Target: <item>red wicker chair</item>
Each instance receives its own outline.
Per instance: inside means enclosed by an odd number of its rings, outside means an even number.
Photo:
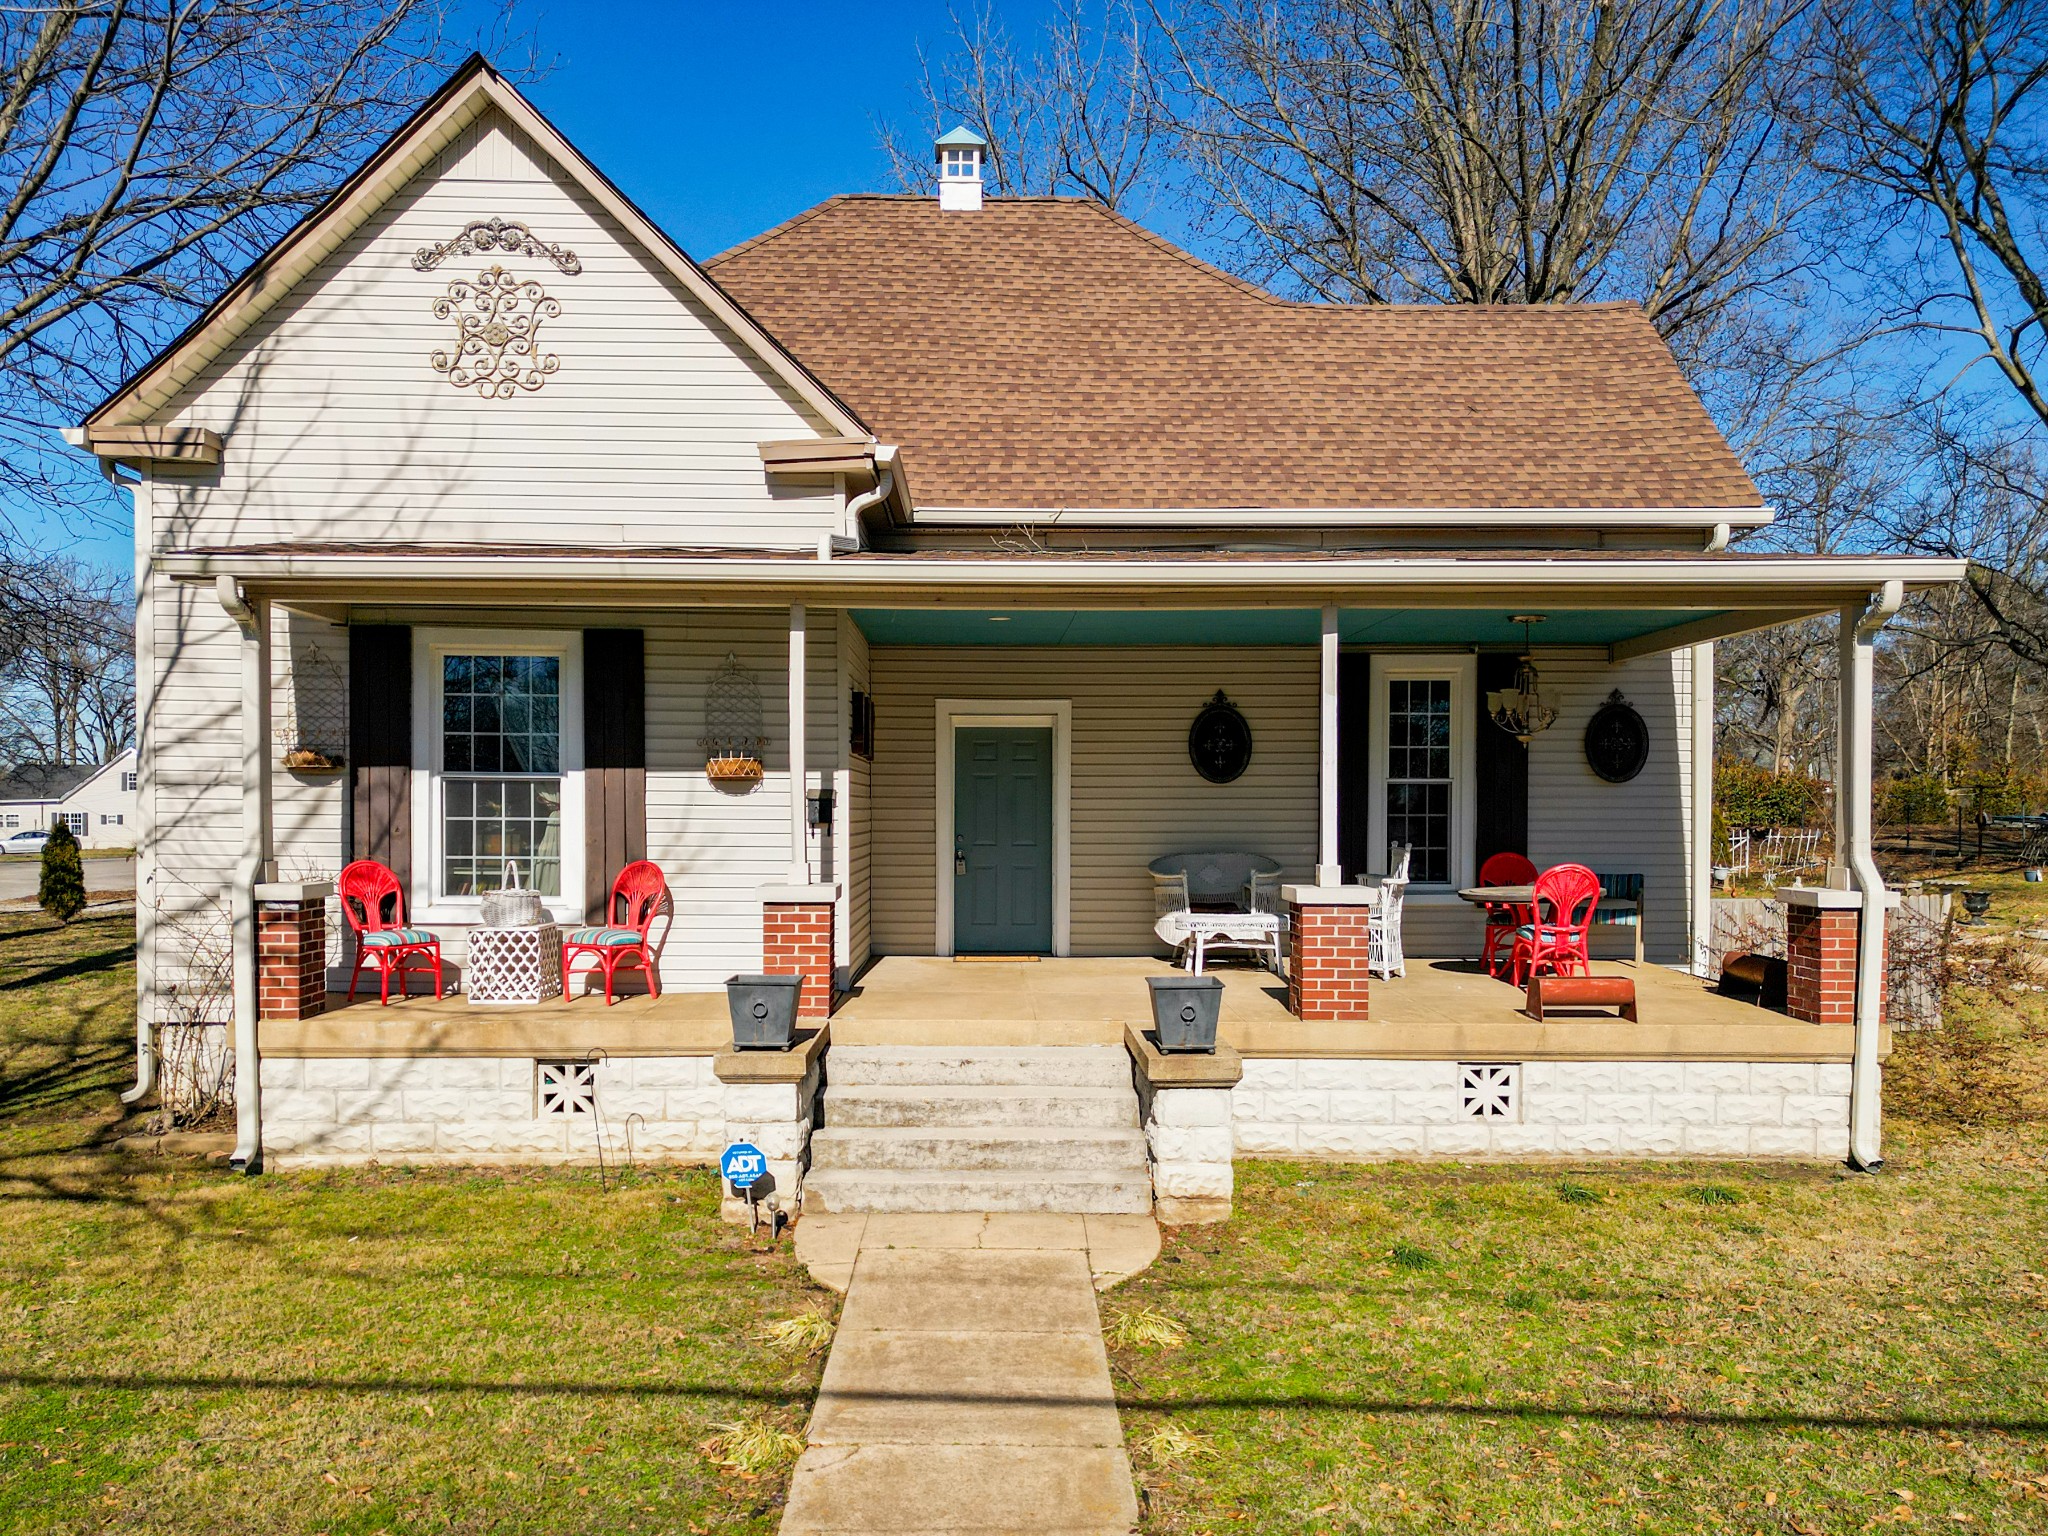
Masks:
[[[380,1001],[388,1005],[391,976],[398,975],[402,999],[409,960],[421,956],[429,962],[434,979],[434,994],[437,1000],[444,994],[440,942],[434,933],[405,925],[405,895],[394,872],[374,860],[360,860],[345,867],[337,879],[337,889],[345,920],[355,937],[357,951],[347,996],[352,1002],[362,969],[375,965],[380,974]]]
[[[669,891],[659,867],[649,861],[637,861],[624,867],[614,882],[600,925],[574,929],[565,935],[563,951],[563,990],[569,997],[571,960],[578,955],[591,955],[603,970],[606,1006],[613,1002],[613,978],[622,962],[637,959],[645,973],[650,996],[659,997],[659,978],[648,930],[656,916],[669,910]]]
[[[1602,893],[1598,876],[1584,865],[1563,864],[1544,871],[1535,882],[1532,921],[1518,930],[1510,960],[1514,985],[1526,987],[1529,978],[1540,970],[1556,975],[1589,974],[1588,929]]]
[[[1486,907],[1482,959],[1487,974],[1499,977],[1503,961],[1510,959],[1517,931],[1533,921],[1530,907],[1518,904],[1497,904]],[[1536,865],[1522,854],[1504,850],[1489,856],[1480,869],[1478,883],[1482,886],[1507,886],[1532,884],[1539,874]]]

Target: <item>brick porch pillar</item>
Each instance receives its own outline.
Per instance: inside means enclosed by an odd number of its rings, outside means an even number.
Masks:
[[[763,972],[772,975],[803,975],[804,981],[799,1004],[799,1019],[823,1020],[832,1013],[836,890],[830,885],[769,887],[763,890]]]
[[[258,1018],[294,1020],[314,1017],[324,1012],[326,996],[326,903],[334,888],[331,883],[264,882],[255,887],[258,963]]]
[[[1825,1025],[1854,1024],[1856,993],[1856,954],[1862,914],[1860,892],[1830,888],[1787,887],[1774,892],[1787,910],[1787,1012],[1795,1019]],[[1881,1020],[1883,999],[1879,997],[1879,1016]]]
[[[1368,954],[1370,914],[1379,894],[1375,888],[1357,886],[1287,886],[1281,893],[1291,906],[1288,1000],[1290,1010],[1305,1021],[1361,1021],[1368,1018]]]

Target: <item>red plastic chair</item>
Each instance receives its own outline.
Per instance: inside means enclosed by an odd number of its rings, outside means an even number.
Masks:
[[[621,962],[637,958],[646,975],[650,996],[659,998],[658,974],[647,935],[654,917],[668,908],[668,887],[658,866],[645,860],[626,864],[615,880],[600,925],[575,929],[565,935],[563,953],[563,985],[565,998],[570,995],[570,961],[578,955],[592,955],[603,969],[606,1006],[613,1002],[613,977]]]
[[[1514,985],[1523,986],[1540,970],[1555,974],[1590,973],[1588,930],[1602,893],[1598,875],[1583,865],[1563,864],[1544,871],[1535,882],[1532,921],[1518,930],[1510,960]]]
[[[1502,961],[1510,957],[1517,931],[1534,920],[1529,906],[1518,904],[1493,904],[1486,907],[1482,959],[1487,974],[1499,977]],[[1481,866],[1478,883],[1482,886],[1507,886],[1533,884],[1539,874],[1536,865],[1523,855],[1509,850],[1492,854]]]
[[[425,957],[431,964],[436,1000],[443,995],[442,965],[439,938],[429,931],[405,926],[405,896],[394,872],[374,860],[360,860],[345,867],[336,880],[345,921],[355,935],[357,951],[347,997],[352,1003],[361,971],[372,964],[380,971],[380,1001],[388,1005],[391,977],[397,974],[403,998],[407,963],[414,957]]]

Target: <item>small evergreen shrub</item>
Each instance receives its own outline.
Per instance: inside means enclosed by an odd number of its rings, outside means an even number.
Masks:
[[[1715,765],[1715,807],[1726,827],[1759,830],[1777,828],[1801,828],[1823,826],[1830,822],[1830,785],[1824,780],[1796,772],[1777,773],[1756,764],[1725,758]]]
[[[79,844],[68,826],[60,821],[53,826],[42,853],[38,900],[42,910],[66,924],[86,908],[86,894]]]
[[[1883,788],[1878,816],[1883,822],[1897,826],[1942,825],[1951,815],[1950,792],[1938,775],[1923,773],[1893,779]]]

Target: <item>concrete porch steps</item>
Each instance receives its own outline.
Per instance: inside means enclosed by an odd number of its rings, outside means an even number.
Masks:
[[[1152,1209],[1151,1177],[1128,1055],[1121,1047],[835,1047],[830,1055],[805,1188],[806,1208],[828,1212],[1054,1212],[1143,1215]]]

